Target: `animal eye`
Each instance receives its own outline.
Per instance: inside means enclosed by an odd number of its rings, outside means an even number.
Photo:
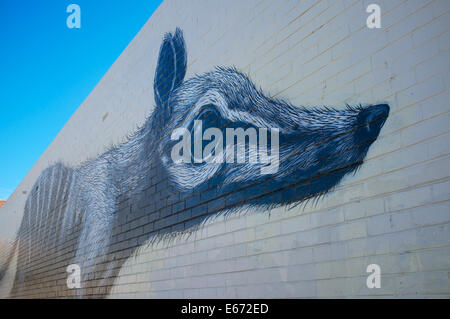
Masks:
[[[204,126],[207,127],[219,127],[219,125],[222,121],[220,114],[217,109],[215,105],[211,104],[210,104],[203,106],[196,119],[197,120],[201,120]]]

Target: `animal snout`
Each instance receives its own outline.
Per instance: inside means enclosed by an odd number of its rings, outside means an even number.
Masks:
[[[369,139],[372,139],[377,137],[389,114],[390,109],[389,105],[385,104],[381,104],[368,107],[362,110],[358,115],[358,129],[356,134]]]

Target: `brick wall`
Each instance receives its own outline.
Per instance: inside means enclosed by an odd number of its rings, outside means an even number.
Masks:
[[[449,119],[449,2],[445,0],[376,1],[382,9],[382,29],[368,29],[366,8],[372,1],[306,1],[165,1],[150,19],[62,130],[0,211],[0,237],[4,243],[12,242],[22,220],[25,201],[35,181],[44,169],[61,159],[67,166],[74,166],[105,151],[108,146],[125,140],[126,135],[141,125],[153,107],[153,76],[162,35],[178,26],[183,29],[188,51],[187,78],[210,70],[216,65],[233,65],[245,72],[265,91],[288,100],[293,104],[306,106],[327,105],[338,107],[359,104],[390,103],[391,112],[379,138],[370,149],[364,164],[356,174],[347,177],[331,192],[320,201],[296,207],[283,207],[265,211],[255,209],[244,214],[216,217],[192,233],[146,245],[149,233],[164,230],[176,220],[174,231],[188,229],[199,213],[208,212],[208,205],[227,206],[227,199],[223,202],[213,196],[193,202],[185,198],[164,201],[156,197],[164,182],[148,176],[146,195],[126,194],[119,200],[118,213],[124,222],[114,230],[114,257],[122,261],[118,279],[105,282],[97,277],[102,266],[94,263],[82,271],[90,273],[82,296],[102,297],[108,290],[110,297],[190,298],[203,297],[332,297],[360,296],[421,297],[446,297],[450,295],[449,281],[450,259],[448,127]],[[73,255],[79,225],[75,225],[71,238],[30,266],[30,279],[24,289],[12,293],[11,297],[62,297],[78,295],[74,290],[67,290],[65,268]],[[8,297],[21,254],[16,254],[0,286],[0,296]],[[381,266],[381,289],[368,289],[366,268],[370,263]],[[0,247],[0,264],[5,260],[11,245],[5,244]],[[35,243],[36,254],[49,244]]]

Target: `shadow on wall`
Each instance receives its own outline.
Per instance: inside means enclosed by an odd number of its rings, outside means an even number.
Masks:
[[[155,110],[142,127],[123,144],[112,148],[97,158],[72,169],[59,163],[43,170],[27,200],[24,214],[15,245],[18,249],[17,271],[11,297],[32,295],[33,286],[51,276],[66,278],[66,266],[77,263],[82,269],[82,288],[67,290],[65,280],[60,280],[57,287],[42,288],[39,293],[54,291],[63,296],[105,296],[109,291],[122,265],[136,249],[145,243],[168,238],[196,228],[211,216],[241,212],[249,207],[270,208],[282,205],[297,205],[309,200],[318,200],[339,183],[344,176],[357,170],[362,163],[371,144],[376,140],[389,112],[389,105],[356,106],[339,109],[327,107],[296,107],[285,101],[269,97],[256,87],[250,79],[235,68],[217,68],[210,72],[184,80],[187,62],[187,53],[181,29],[166,34],[161,45],[154,81]]]

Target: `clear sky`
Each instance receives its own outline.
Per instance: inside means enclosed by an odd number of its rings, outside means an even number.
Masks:
[[[1,72],[0,83],[0,199],[7,199],[75,111],[146,22],[162,1],[150,0],[0,0],[0,68]],[[71,14],[66,12],[67,5],[78,4],[81,9],[81,29],[69,29],[66,24],[66,19]]]

